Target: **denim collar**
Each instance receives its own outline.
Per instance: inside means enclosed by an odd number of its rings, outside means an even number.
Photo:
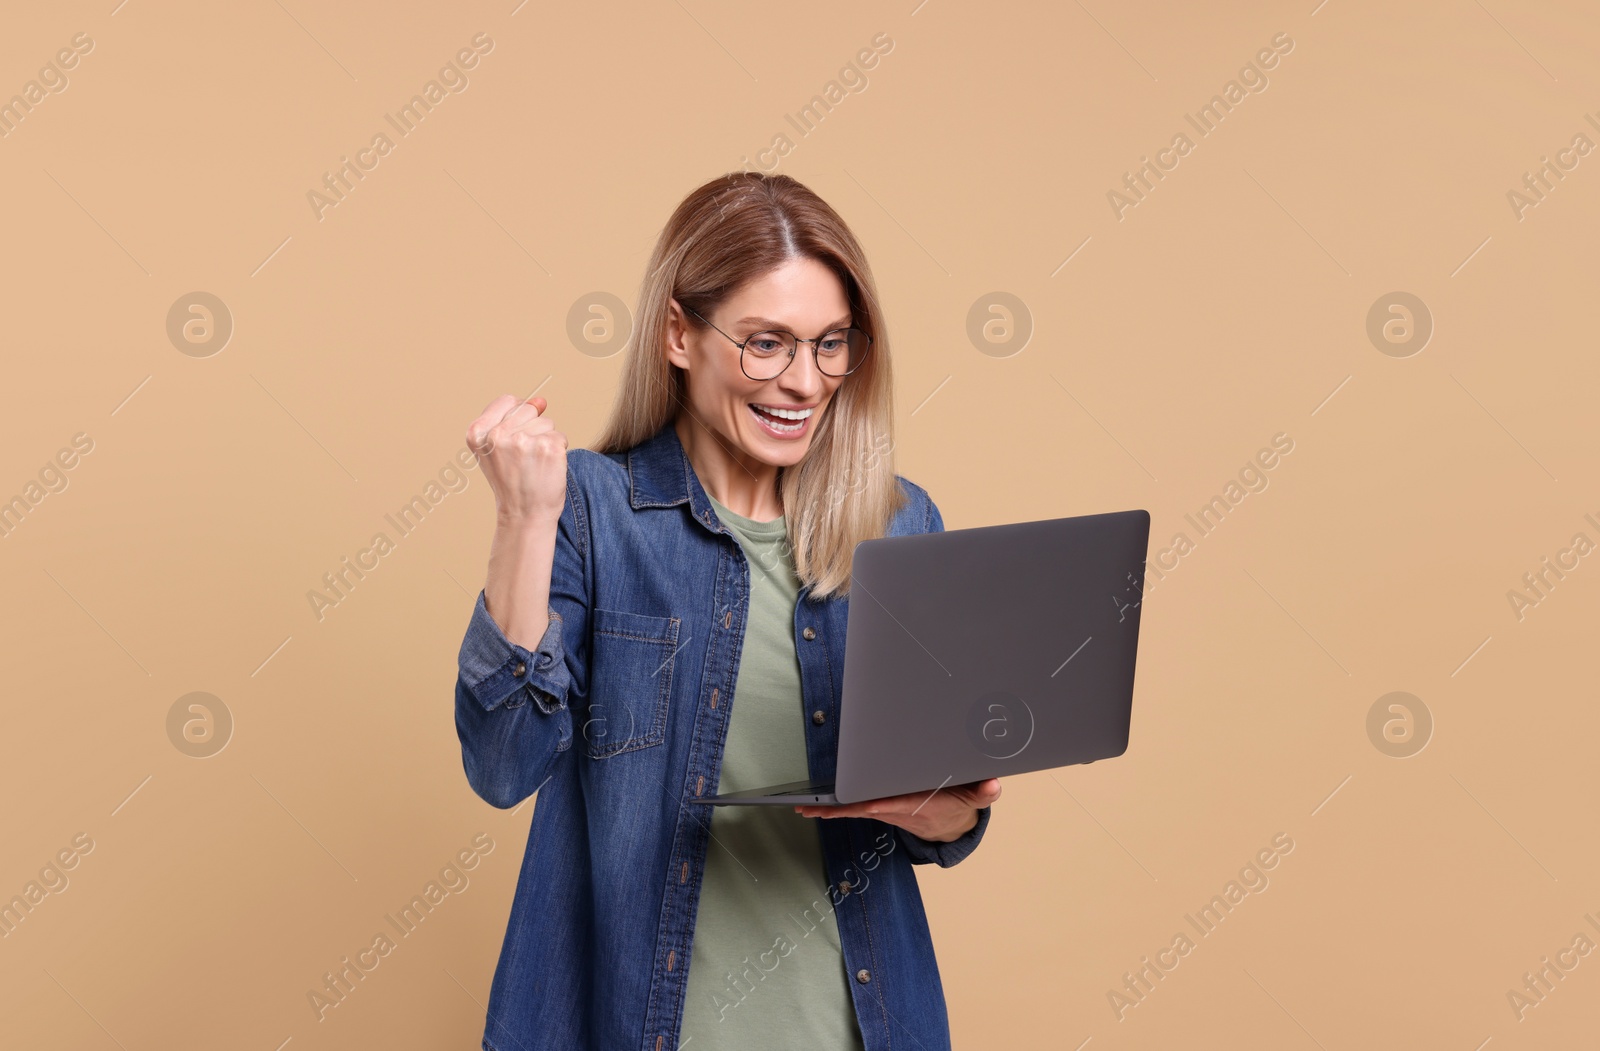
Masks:
[[[727,529],[717,517],[676,432],[674,421],[669,419],[654,435],[630,449],[626,454],[630,481],[630,504],[635,509],[674,506],[688,502],[694,517],[713,532],[728,533]]]

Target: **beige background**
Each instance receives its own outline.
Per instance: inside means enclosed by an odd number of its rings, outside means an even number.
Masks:
[[[1587,557],[1519,621],[1506,594],[1581,532],[1600,542],[1593,313],[1600,156],[1590,155],[1520,220],[1506,194],[1581,132],[1600,144],[1600,18],[1579,2],[970,5],[939,0],[770,7],[690,0],[571,12],[564,6],[104,2],[14,6],[0,35],[0,100],[14,95],[80,31],[94,48],[0,144],[6,211],[0,495],[9,500],[81,432],[94,446],[0,544],[5,684],[1,898],[15,895],[82,832],[95,846],[0,948],[0,1010],[8,1047],[475,1048],[533,806],[497,812],[466,785],[451,713],[456,650],[486,563],[493,498],[476,471],[319,621],[306,596],[449,463],[469,421],[498,393],[540,391],[576,446],[597,435],[623,359],[569,339],[567,312],[595,291],[632,299],[655,234],[686,191],[725,170],[774,162],[831,201],[865,242],[886,299],[898,371],[897,470],[930,489],[951,528],[1136,507],[1152,512],[1152,557],[1182,531],[1195,543],[1147,594],[1130,752],[1113,762],[1007,779],[984,845],[957,868],[920,870],[959,1047],[1563,1048],[1588,1045],[1600,1021],[1600,955],[1589,955],[1519,1020],[1506,994],[1600,919],[1594,654],[1600,558]],[[321,1022],[306,995],[482,832],[496,844],[457,892]],[[479,32],[494,40],[461,94],[452,94],[319,222],[306,197]],[[221,753],[193,759],[168,738],[168,711],[195,690],[220,698],[235,723]],[[235,327],[222,351],[193,357],[167,337],[168,310],[197,289],[221,298]],[[1415,695],[1434,721],[1425,749],[1395,759],[1368,737],[1368,710],[1393,690]],[[1209,937],[1185,922],[1281,832],[1295,848]],[[1208,137],[1184,123],[1280,32],[1295,46]],[[1295,446],[1209,536],[1185,522],[1281,431]],[[1435,325],[1421,352],[1368,339],[1368,309],[1397,290],[1421,298]],[[894,47],[808,136],[786,122],[881,32]],[[1121,1021],[1107,993],[1186,929],[1197,946]],[[1106,194],[1182,130],[1195,148],[1119,221]],[[1027,344],[974,344],[967,317],[998,290],[1026,304]],[[757,161],[780,133],[794,148]]]

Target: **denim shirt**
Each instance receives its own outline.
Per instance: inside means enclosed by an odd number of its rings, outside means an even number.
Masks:
[[[529,837],[491,990],[483,1051],[608,1050],[676,1051],[702,873],[710,844],[710,808],[690,800],[717,784],[749,601],[749,567],[737,538],[716,516],[670,421],[656,435],[623,454],[569,450],[566,500],[557,531],[548,628],[534,651],[512,643],[489,615],[480,590],[460,651],[454,713],[467,780],[481,799],[509,809],[538,791]],[[948,844],[930,841],[873,818],[817,819],[829,884],[818,888],[818,908],[834,910],[857,1019],[867,1051],[949,1048],[948,1020],[937,963],[913,865],[954,866],[976,848],[991,816],[984,807],[974,828]],[[848,598],[814,600],[803,587],[794,613],[810,776],[827,781],[835,772]],[[890,536],[943,530],[940,512],[922,488],[896,476],[909,500],[889,525]],[[754,932],[750,960],[735,967],[753,985],[780,964],[769,951],[775,932]]]

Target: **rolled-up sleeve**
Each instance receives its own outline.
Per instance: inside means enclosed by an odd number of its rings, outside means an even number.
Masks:
[[[459,674],[463,688],[483,710],[490,713],[503,705],[514,707],[532,697],[546,715],[564,707],[571,680],[564,658],[561,617],[554,609],[550,609],[548,625],[536,649],[531,651],[509,640],[487,610],[485,590],[480,590],[458,657]]]
[[[923,864],[934,863],[941,867],[950,867],[960,862],[973,852],[982,838],[990,817],[991,807],[984,807],[977,811],[977,823],[957,839],[947,842],[931,841],[915,835],[895,825],[897,837],[905,848],[913,864]]]
[[[549,619],[542,637],[532,650],[510,640],[486,608],[486,593],[480,589],[458,653],[458,673],[455,690],[455,719],[467,781],[479,796],[498,808],[512,808],[539,789],[562,758],[570,753],[574,725],[568,701],[586,695],[589,590],[587,516],[569,454],[568,491],[557,532],[549,593]]]

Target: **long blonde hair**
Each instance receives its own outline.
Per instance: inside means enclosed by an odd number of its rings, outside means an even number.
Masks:
[[[669,299],[707,316],[746,282],[796,258],[810,258],[830,268],[845,286],[855,324],[874,339],[868,358],[838,387],[802,461],[779,470],[778,483],[796,575],[816,600],[848,593],[853,549],[859,541],[883,536],[894,514],[907,502],[893,471],[893,394],[889,340],[873,278],[863,250],[843,220],[819,196],[789,175],[733,172],[699,186],[680,203],[658,237],[636,304],[636,326],[608,423],[592,448],[598,453],[624,452],[656,434],[686,404],[685,371],[667,361],[666,350]],[[687,312],[684,318],[698,329],[702,324]]]

